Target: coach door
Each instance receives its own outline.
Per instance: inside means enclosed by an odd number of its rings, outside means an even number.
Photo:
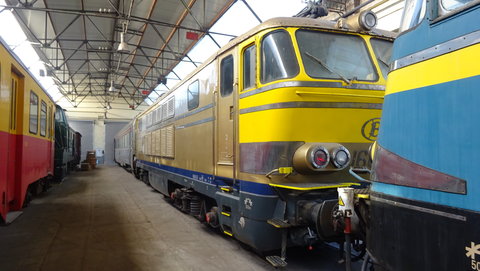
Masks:
[[[221,176],[234,179],[234,173],[235,155],[234,151],[235,141],[234,125],[235,121],[234,106],[234,99],[236,86],[235,83],[235,63],[234,55],[231,53],[225,55],[219,59],[219,78],[218,91],[216,95],[216,103],[217,107],[216,114],[216,150],[217,176]]]
[[[17,146],[21,143],[16,135],[22,132],[22,115],[18,113],[22,111],[23,105],[22,101],[23,93],[21,90],[23,87],[23,79],[12,70],[9,89],[10,91],[10,101],[9,124],[9,132],[8,145],[7,173],[7,177],[6,198],[1,201],[5,204],[6,212],[11,208],[8,207],[13,207],[12,202],[15,198],[15,184],[18,178],[19,170],[18,166],[19,166]]]

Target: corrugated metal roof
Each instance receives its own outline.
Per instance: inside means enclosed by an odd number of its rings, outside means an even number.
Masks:
[[[105,0],[25,0],[21,1],[6,1],[40,56],[47,66],[47,74],[52,75],[68,102],[61,104],[70,112],[77,112],[77,115],[92,118],[100,114],[112,118],[124,118],[123,110],[137,111],[145,108],[144,100],[148,92],[153,90],[158,84],[159,78],[165,77],[181,61],[190,61],[185,56],[194,45],[205,35],[209,34],[208,30],[229,8],[235,0]],[[117,52],[120,42],[120,36],[123,31],[129,52]],[[112,81],[116,91],[109,92]],[[103,108],[114,107],[105,114]],[[131,112],[132,117],[137,112]]]

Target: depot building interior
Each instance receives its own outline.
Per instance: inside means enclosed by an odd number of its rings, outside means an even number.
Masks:
[[[356,218],[351,219],[343,204],[340,189],[358,185],[358,178],[368,179],[366,171],[349,174],[348,168],[370,168],[372,163],[369,150],[376,139],[393,42],[401,32],[402,14],[412,1],[398,0],[109,0],[0,0],[1,74],[0,106],[5,114],[5,132],[19,136],[13,148],[8,138],[0,170],[0,191],[3,195],[0,234],[0,270],[226,270],[233,267],[238,270],[364,270],[369,263],[365,236],[360,236]],[[355,192],[356,202],[369,197],[362,192]],[[324,139],[316,137],[319,132],[329,135]],[[19,118],[18,126],[13,125],[15,115]],[[17,100],[26,102],[14,107]],[[314,142],[329,142],[320,146]]]

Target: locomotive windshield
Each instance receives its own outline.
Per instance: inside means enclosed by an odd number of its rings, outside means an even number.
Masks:
[[[384,78],[387,78],[388,73],[391,60],[392,47],[393,43],[390,41],[375,38],[371,38],[370,41],[372,47]]]
[[[400,27],[400,32],[408,30],[414,27],[420,23],[425,16],[426,12],[426,0],[406,0],[404,10]],[[446,15],[474,1],[475,0],[437,0],[436,3],[438,16]]]
[[[297,30],[296,35],[301,55],[307,74],[314,78],[339,79],[344,80],[347,84],[352,80],[377,81],[378,77],[364,41],[361,37],[352,35],[344,35],[314,31],[304,30]]]
[[[60,111],[59,112],[58,107],[55,113],[55,120],[60,121],[62,120],[62,117]]]
[[[55,120],[59,122],[66,122],[63,109],[61,107],[57,106],[56,108],[55,115]]]
[[[461,7],[473,1],[474,0],[440,0],[440,2],[442,6],[442,8],[448,11],[451,11]]]
[[[404,11],[402,19],[400,26],[400,32],[402,32],[410,29],[419,24],[424,17],[425,16],[426,4],[424,0],[406,0],[405,3]]]

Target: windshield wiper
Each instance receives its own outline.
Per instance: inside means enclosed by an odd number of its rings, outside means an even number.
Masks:
[[[390,66],[388,63],[381,58],[379,57],[377,57],[377,60],[384,64],[387,68]]]
[[[338,72],[335,71],[331,68],[326,65],[323,61],[309,53],[310,52],[305,52],[303,53],[309,57],[314,60],[321,65],[331,73],[335,74],[341,78],[346,84],[350,85],[351,83],[351,81]]]

